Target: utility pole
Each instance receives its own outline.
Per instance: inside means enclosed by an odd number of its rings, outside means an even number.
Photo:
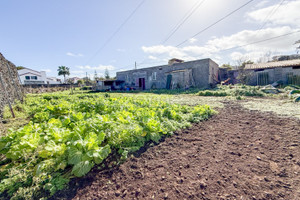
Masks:
[[[135,69],[137,69],[137,63],[135,61]]]

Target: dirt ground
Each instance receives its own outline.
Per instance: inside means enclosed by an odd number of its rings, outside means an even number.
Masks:
[[[177,133],[171,137],[167,138],[158,145],[149,147],[145,152],[132,156],[126,162],[115,168],[102,171],[95,169],[84,178],[74,180],[70,190],[62,192],[55,197],[55,199],[163,199],[273,199],[300,199],[300,121],[296,119],[281,118],[271,113],[264,113],[246,109],[235,103],[226,103],[224,108],[219,109],[219,114],[207,121],[195,125],[191,128]]]

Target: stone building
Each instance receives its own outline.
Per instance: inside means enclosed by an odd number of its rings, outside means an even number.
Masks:
[[[248,85],[265,85],[280,81],[284,84],[289,84],[300,85],[300,59],[296,59],[294,60],[289,60],[272,62],[255,64],[248,64],[245,66],[245,70],[247,70],[252,73],[250,74]]]
[[[218,74],[219,68],[217,63],[212,60],[208,58],[199,60],[184,62],[183,60],[175,59],[171,59],[167,65],[158,66],[146,68],[117,72],[117,80],[124,81],[124,86],[142,90],[147,89],[170,89],[183,88],[183,89],[192,87],[203,88],[207,88],[213,86],[219,82],[218,78]]]

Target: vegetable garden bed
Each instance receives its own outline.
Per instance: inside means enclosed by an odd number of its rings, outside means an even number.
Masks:
[[[113,152],[117,153],[123,161],[129,153],[139,150],[148,140],[157,143],[163,135],[171,135],[174,131],[188,127],[194,122],[198,122],[209,118],[214,112],[208,105],[193,107],[167,103],[156,99],[135,98],[122,96],[113,98],[105,94],[88,94],[81,95],[45,94],[43,95],[33,95],[26,98],[26,103],[18,105],[23,112],[32,118],[28,124],[17,130],[12,130],[4,137],[0,137],[0,151],[1,155],[0,170],[0,198],[25,199],[48,197],[66,187],[71,178],[84,176],[96,165],[100,167],[104,160]]]

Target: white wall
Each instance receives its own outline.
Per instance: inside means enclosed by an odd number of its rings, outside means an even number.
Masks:
[[[18,72],[20,79],[21,84],[49,84],[60,84],[55,77],[53,77],[47,78],[46,73],[45,71],[36,71],[31,69],[25,68],[24,69],[18,70]],[[26,77],[28,78],[29,76],[29,79],[26,79]],[[36,80],[35,78],[36,76]]]
[[[18,73],[20,78],[21,84],[35,84],[33,83],[40,84],[44,84],[46,79],[45,74],[45,73],[43,74],[40,72],[26,68],[24,69],[18,70]],[[26,79],[26,77],[29,77],[29,79]],[[36,79],[32,78],[34,77],[38,78]]]

